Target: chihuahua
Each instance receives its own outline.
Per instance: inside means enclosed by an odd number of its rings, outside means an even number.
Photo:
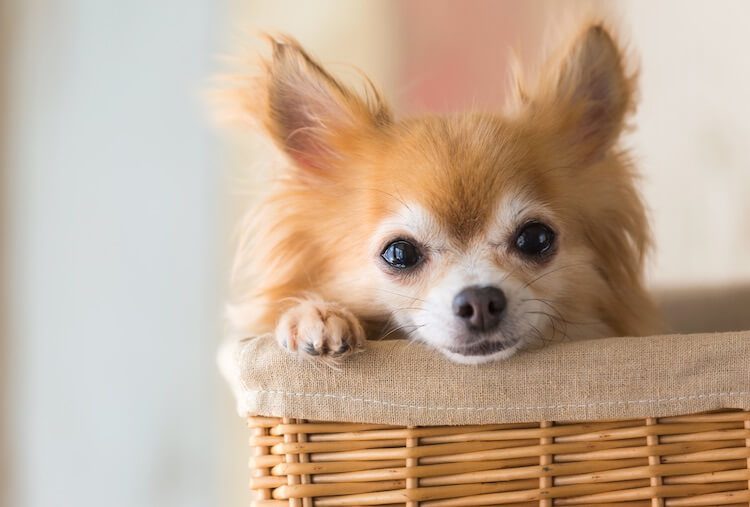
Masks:
[[[651,242],[645,209],[635,184],[636,172],[627,152],[617,143],[635,106],[636,72],[627,69],[625,56],[608,29],[599,23],[587,23],[561,52],[548,60],[530,86],[517,75],[511,100],[502,114],[483,112],[395,119],[381,95],[367,79],[359,93],[332,76],[291,37],[269,37],[273,55],[262,63],[262,72],[236,91],[240,109],[251,116],[286,157],[285,169],[257,208],[252,211],[237,253],[233,280],[239,296],[230,305],[230,320],[235,332],[250,335],[273,333],[281,346],[299,356],[336,361],[367,345],[364,337],[379,338],[392,332],[434,347],[455,362],[471,364],[507,358],[519,350],[557,340],[651,334],[660,328],[660,320],[643,283],[643,264]]]

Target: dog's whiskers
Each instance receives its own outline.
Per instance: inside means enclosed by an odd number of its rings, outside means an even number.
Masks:
[[[420,307],[400,307],[390,311],[393,313],[394,312],[410,310],[417,311],[428,311],[430,310]]]
[[[543,348],[550,340],[544,337],[543,333],[535,326],[533,324],[529,323],[530,328],[531,327],[535,334],[535,340],[538,344],[538,348]]]
[[[412,301],[413,304],[413,302],[417,302],[426,303],[426,301],[422,299],[417,298],[417,297],[399,293],[385,289],[379,288],[373,288],[376,290],[390,294],[408,299]]]
[[[568,319],[564,318],[562,312],[549,301],[553,301],[540,298],[526,298],[521,300],[522,302],[537,301],[544,304],[552,310],[556,314],[559,319],[568,324],[575,325],[598,325],[600,322],[592,321],[572,321]]]
[[[553,274],[562,270],[574,267],[583,266],[587,265],[586,263],[580,262],[561,266],[543,273],[525,284],[521,288],[521,290],[525,289],[529,287],[533,284],[549,275]]]
[[[567,332],[567,323],[562,319],[554,315],[547,312],[541,311],[529,311],[524,313],[524,315],[529,314],[535,314],[542,315],[548,319],[550,323],[550,327],[552,328],[553,334],[550,341],[555,341],[557,337],[557,333],[560,332],[562,336],[561,335],[561,339],[566,340],[570,340],[570,337]],[[562,324],[562,328],[560,330],[556,324],[557,323]]]
[[[426,325],[422,324],[408,332],[406,334],[404,337],[407,341],[405,348],[408,348],[412,346],[419,341],[421,340],[417,339],[411,339],[413,334],[417,332],[420,329]]]
[[[378,340],[383,340],[392,334],[405,329],[410,328],[415,328],[407,332],[407,338],[413,333],[425,325],[407,324],[403,325],[397,326],[386,331],[383,335],[378,338]]]

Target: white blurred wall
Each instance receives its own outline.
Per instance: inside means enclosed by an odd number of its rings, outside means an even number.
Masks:
[[[217,452],[220,436],[217,430],[223,407],[217,407],[217,393],[225,391],[218,381],[213,357],[219,334],[219,283],[224,235],[219,226],[219,163],[198,92],[212,68],[221,3],[208,0],[159,1],[17,0],[10,2],[14,41],[9,66],[9,106],[6,118],[10,233],[9,261],[11,266],[8,355],[11,396],[9,465],[12,470],[12,507],[116,507],[215,506],[220,504]]]
[[[654,285],[673,286],[750,282],[750,55],[750,2],[743,0],[636,0],[619,2],[627,22],[633,45],[641,55],[641,104],[635,122],[637,128],[631,139],[644,174],[644,190],[653,220],[657,252],[650,274]]]

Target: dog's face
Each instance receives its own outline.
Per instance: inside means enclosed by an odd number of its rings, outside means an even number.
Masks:
[[[590,310],[596,303],[592,296],[606,284],[597,267],[597,253],[588,229],[604,218],[604,195],[588,195],[592,192],[605,192],[594,173],[608,168],[568,167],[557,136],[549,137],[526,122],[487,115],[473,115],[449,119],[423,119],[394,127],[375,169],[367,172],[370,204],[378,213],[372,218],[367,255],[372,271],[373,296],[389,309],[396,326],[406,334],[433,345],[455,361],[472,363],[507,357],[522,347],[570,335],[601,335],[606,327]],[[600,228],[620,227],[617,223],[602,223]]]
[[[591,255],[566,210],[566,187],[576,181],[545,174],[549,171],[561,171],[540,158],[521,126],[489,116],[478,115],[452,119],[421,120],[398,127],[368,186],[383,191],[370,196],[379,215],[371,221],[373,230],[368,248],[369,261],[377,272],[371,278],[377,286],[376,295],[389,309],[395,324],[403,333],[431,344],[458,362],[476,362],[506,357],[527,344],[548,339],[550,329],[561,338],[567,333],[564,296],[577,279],[590,279]]]
[[[613,148],[633,103],[633,86],[624,69],[620,53],[609,35],[597,25],[585,30],[531,90],[519,91],[512,114],[474,114],[395,121],[374,90],[363,100],[329,76],[292,41],[274,42],[275,53],[262,82],[264,100],[257,112],[272,137],[294,162],[286,189],[276,196],[281,205],[271,211],[276,248],[303,251],[310,273],[289,275],[276,286],[314,281],[315,287],[306,287],[347,306],[363,317],[388,320],[403,334],[431,344],[456,361],[473,363],[506,357],[523,347],[553,339],[636,332],[631,318],[639,309],[641,261],[648,237],[644,211],[633,184],[631,168],[625,156]]]

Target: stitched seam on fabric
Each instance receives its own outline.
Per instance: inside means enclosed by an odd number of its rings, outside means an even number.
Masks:
[[[721,397],[750,396],[750,391],[725,392],[680,396],[668,398],[656,399],[630,400],[594,402],[581,404],[571,404],[522,407],[447,407],[435,406],[435,407],[393,403],[379,400],[353,397],[346,395],[338,395],[326,393],[304,393],[275,390],[250,390],[246,393],[248,397],[254,394],[267,394],[311,398],[330,398],[398,408],[440,411],[521,411],[575,408],[587,408],[607,406],[665,403]]]

